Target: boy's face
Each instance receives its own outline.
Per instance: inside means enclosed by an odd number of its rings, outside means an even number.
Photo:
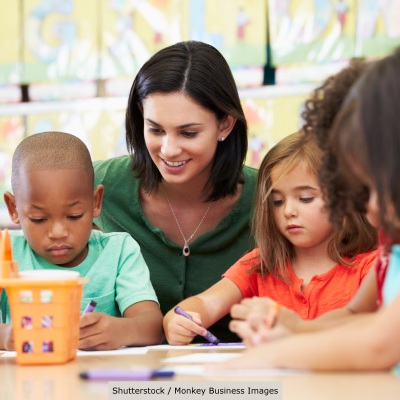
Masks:
[[[65,267],[74,267],[81,263],[86,257],[88,250],[87,243],[91,232],[93,219],[100,214],[103,190],[101,185],[93,191],[85,171],[80,169],[70,169],[66,170],[40,170],[21,174],[21,181],[15,197],[6,192],[5,199],[11,219],[16,223],[20,224],[27,241],[33,250],[48,262]]]

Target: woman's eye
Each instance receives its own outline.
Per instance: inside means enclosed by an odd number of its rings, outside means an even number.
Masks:
[[[163,132],[163,130],[159,128],[150,127],[148,128],[149,132],[150,132],[154,134],[159,134]]]
[[[183,136],[188,137],[186,138],[191,138],[196,136],[198,133],[199,132],[191,131],[185,131],[184,133],[183,131]]]
[[[304,203],[309,203],[313,201],[314,199],[314,197],[304,197],[300,198],[300,201]]]

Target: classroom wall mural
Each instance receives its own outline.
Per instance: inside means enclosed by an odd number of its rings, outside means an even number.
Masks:
[[[3,199],[3,195],[5,191],[11,191],[11,168],[12,154],[17,146],[24,137],[24,127],[23,118],[17,115],[11,116],[0,116],[0,191],[1,195],[0,200],[0,226],[11,226],[11,222]]]
[[[299,130],[303,123],[301,116],[305,102],[308,97],[307,95],[295,95],[297,96],[267,97],[250,97],[242,99],[242,105],[248,124],[248,151],[245,164],[258,168],[263,158],[270,148],[286,136]],[[293,116],[290,118],[286,117],[289,115]]]
[[[7,3],[7,12],[0,12],[0,25],[6,34],[0,35],[0,47],[2,51],[0,53],[0,85],[7,84],[18,83],[21,81],[22,65],[19,52],[20,48],[21,38],[20,31],[21,27],[19,18],[20,6],[19,1],[15,1]],[[13,37],[13,41],[9,39]]]
[[[86,143],[94,159],[103,159],[126,153],[124,118],[126,101],[133,79],[141,65],[153,54],[162,48],[181,40],[202,40],[219,49],[230,65],[238,87],[249,128],[249,148],[246,164],[258,167],[265,154],[278,140],[302,127],[301,112],[308,93],[288,93],[272,96],[262,88],[264,67],[268,60],[276,67],[277,76],[284,76],[283,81],[291,85],[311,81],[314,85],[321,80],[320,70],[333,74],[354,56],[379,57],[389,53],[400,41],[400,0],[90,0],[20,0],[7,3],[7,12],[0,13],[0,23],[7,35],[0,36],[0,104],[21,102],[22,98],[21,84],[29,85],[29,101],[41,103],[41,112],[20,111],[25,105],[19,104],[18,112],[0,112],[0,191],[10,190],[11,157],[16,146],[27,135],[48,130],[60,130],[76,134]],[[64,100],[86,99],[90,101],[96,99],[123,100],[116,106],[110,103],[76,109],[64,108]],[[11,224],[1,195],[0,200],[0,226]],[[271,59],[267,60],[267,28],[270,36]],[[256,94],[242,94],[250,86],[261,90]],[[47,110],[47,104],[60,103],[58,109]],[[292,66],[304,65],[306,69],[293,72]]]
[[[23,82],[28,82],[69,79],[78,80],[87,80],[98,79],[98,53],[97,34],[98,30],[97,5],[97,0],[74,1],[70,0],[22,0],[22,12],[23,27],[22,58],[24,66],[23,73]]]
[[[398,22],[400,18],[400,0],[268,0],[269,23],[272,53],[272,61],[274,65],[284,65],[300,63],[323,63],[363,56],[381,56],[393,50],[400,43],[400,30]]]

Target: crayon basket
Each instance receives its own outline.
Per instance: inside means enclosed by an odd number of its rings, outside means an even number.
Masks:
[[[78,277],[74,279],[67,278],[47,279],[13,278],[0,280],[0,286],[6,290],[10,307],[14,344],[17,355],[16,360],[18,364],[57,364],[64,363],[75,358],[78,346],[79,334],[80,307],[83,285],[88,280]]]

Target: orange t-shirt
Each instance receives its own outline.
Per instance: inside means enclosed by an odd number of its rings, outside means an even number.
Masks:
[[[374,251],[357,255],[353,261],[353,266],[337,264],[327,272],[320,275],[314,275],[303,292],[300,287],[304,281],[296,276],[290,264],[288,268],[288,274],[292,281],[288,284],[282,280],[277,278],[270,274],[266,275],[263,279],[259,273],[250,273],[246,272],[258,263],[259,251],[255,249],[240,259],[224,273],[223,277],[228,278],[238,286],[244,298],[256,296],[263,297],[269,297],[282,305],[294,311],[304,319],[313,319],[333,309],[344,307],[354,295],[363,279],[373,264],[378,252]],[[246,261],[255,257],[253,261]]]

